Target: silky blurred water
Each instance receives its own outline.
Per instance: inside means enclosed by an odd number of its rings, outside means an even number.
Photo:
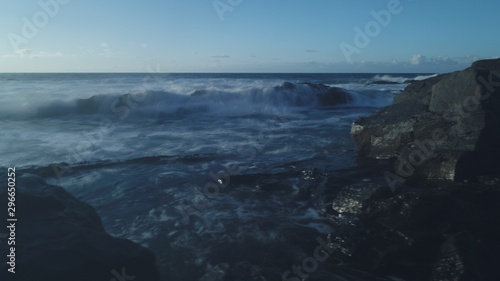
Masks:
[[[1,166],[10,166],[43,176],[49,183],[62,186],[76,197],[97,209],[107,232],[148,246],[157,254],[164,280],[209,280],[207,276],[217,265],[226,264],[235,272],[245,272],[254,266],[262,268],[261,276],[277,276],[296,259],[313,248],[316,237],[329,233],[332,227],[312,202],[312,195],[329,187],[325,175],[332,171],[356,166],[356,152],[348,131],[353,121],[391,103],[394,97],[406,84],[368,84],[373,81],[401,82],[421,76],[414,74],[108,74],[0,74],[0,136]],[[348,105],[322,106],[306,82],[344,88],[354,99]],[[295,89],[279,87],[285,82],[294,83]],[[227,251],[227,247],[236,247],[240,251]],[[270,257],[261,259],[268,252]]]

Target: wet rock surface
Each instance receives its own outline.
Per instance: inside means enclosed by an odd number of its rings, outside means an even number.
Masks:
[[[393,105],[383,108],[369,117],[360,118],[352,126],[351,134],[359,149],[360,159],[374,169],[363,177],[373,179],[370,183],[348,183],[336,188],[340,190],[329,194],[332,206],[323,209],[326,216],[337,226],[330,236],[330,241],[336,249],[334,258],[343,263],[353,263],[381,275],[398,277],[407,280],[497,280],[500,272],[497,265],[500,261],[500,226],[498,222],[500,195],[500,149],[500,59],[475,62],[469,69],[411,83],[400,95],[396,96]]]
[[[154,257],[150,251],[128,240],[113,237],[105,233],[99,217],[91,206],[79,201],[60,187],[47,185],[41,177],[28,174],[18,174],[16,185],[16,239],[15,249],[16,257],[16,269],[15,280],[94,280],[98,281],[121,280],[141,280],[150,281],[159,280]],[[0,267],[2,280],[12,280],[13,274],[7,272],[7,264],[3,263]],[[0,249],[2,253],[7,253],[7,243],[1,243]],[[1,198],[7,198],[5,190],[0,191]],[[1,219],[7,221],[5,215]]]
[[[367,167],[358,169],[358,182],[344,183],[335,176],[330,174],[325,192],[318,201],[318,206],[322,206],[322,214],[330,220],[333,230],[326,239],[333,250],[328,262],[332,264],[353,266],[372,273],[376,276],[394,277],[407,280],[496,280],[500,273],[497,265],[500,260],[500,226],[497,218],[500,211],[500,186],[491,186],[480,184],[454,183],[442,180],[435,181],[407,182],[392,190],[383,178],[384,168],[372,163]],[[370,182],[359,181],[360,178],[371,178]]]
[[[357,120],[352,126],[351,135],[359,148],[362,156],[378,159],[390,159],[394,161],[394,174],[404,178],[415,176],[432,179],[461,180],[478,180],[478,176],[498,175],[500,151],[498,145],[500,138],[500,59],[476,62],[466,70],[434,77],[426,80],[412,82],[401,95],[396,96],[393,105],[384,108],[369,117]]]

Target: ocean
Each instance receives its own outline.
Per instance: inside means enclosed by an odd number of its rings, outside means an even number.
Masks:
[[[118,74],[0,74],[0,167],[16,167],[18,171],[42,176],[48,183],[61,186],[77,198],[95,207],[108,234],[131,240],[151,249],[155,253],[163,280],[219,280],[216,276],[223,274],[227,280],[299,280],[285,278],[285,273],[313,252],[318,242],[335,227],[323,216],[321,210],[328,202],[319,203],[318,197],[336,188],[327,175],[353,169],[358,166],[356,148],[349,135],[352,122],[392,103],[393,97],[403,90],[407,81],[425,79],[433,74],[205,74],[122,73]],[[345,104],[331,105],[323,102],[318,95],[322,85],[341,88],[353,97]],[[308,280],[326,280],[324,276],[350,276],[356,273],[324,265],[311,273]],[[353,181],[370,181],[362,177]]]

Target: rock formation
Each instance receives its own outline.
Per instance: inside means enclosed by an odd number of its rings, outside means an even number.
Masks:
[[[276,91],[297,91],[299,86],[305,86],[307,90],[312,90],[316,95],[321,106],[333,106],[345,104],[353,101],[352,96],[348,92],[341,88],[328,86],[323,84],[305,83],[296,84],[289,82],[285,82],[280,85],[273,88]]]
[[[500,191],[493,188],[485,189],[479,185],[468,186],[451,182],[447,185],[421,184],[415,186],[404,184],[394,192],[383,183],[358,183],[342,187],[326,211],[326,215],[334,225],[333,230],[328,236],[327,240],[333,249],[330,261],[342,264],[353,264],[367,271],[384,276],[392,276],[409,281],[432,280],[483,281],[496,280],[500,273],[496,265],[500,259],[500,244],[497,238],[500,234],[500,229],[496,224],[499,208]]]
[[[378,159],[390,159],[394,161],[394,170],[388,176],[388,180],[395,184],[401,182],[406,178],[413,177],[432,179],[461,180],[474,180],[497,174],[500,166],[500,78],[500,59],[476,61],[471,67],[464,70],[411,83],[402,93],[395,97],[393,105],[384,108],[367,118],[361,118],[352,125],[351,134],[362,156]]]
[[[371,178],[372,183],[358,183],[341,186],[333,196],[331,208],[325,208],[326,216],[337,226],[330,235],[332,243],[337,249],[335,258],[343,262],[353,263],[382,274],[399,277],[405,280],[497,280],[500,273],[496,265],[500,260],[500,244],[497,238],[500,234],[496,216],[499,212],[500,184],[500,59],[478,61],[465,70],[413,82],[400,94],[395,97],[393,105],[381,109],[369,117],[361,118],[352,124],[351,133],[365,166],[377,170],[364,178]]]
[[[48,185],[40,177],[27,174],[18,174],[16,185],[16,216],[18,220],[16,224],[15,255],[15,275],[6,271],[8,266],[4,261],[0,266],[1,280],[42,280],[61,281],[72,280],[87,281],[91,280],[100,281],[133,280],[155,281],[159,279],[154,256],[149,250],[128,240],[112,237],[105,232],[98,215],[92,207],[79,201],[60,187]],[[0,243],[0,253],[9,253],[10,249],[5,240]],[[0,198],[7,198],[5,188],[0,193]],[[5,212],[3,212],[2,221],[6,221]]]

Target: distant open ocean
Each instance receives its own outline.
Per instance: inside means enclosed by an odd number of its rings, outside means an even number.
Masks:
[[[79,199],[93,206],[101,217],[106,231],[112,235],[129,239],[148,247],[156,253],[163,280],[206,280],[221,267],[229,267],[232,280],[255,280],[243,277],[253,274],[281,278],[281,274],[292,267],[297,258],[313,251],[316,237],[330,233],[332,227],[311,199],[316,192],[324,192],[329,186],[321,175],[356,167],[356,149],[348,134],[353,121],[391,103],[394,98],[407,84],[369,84],[376,81],[399,82],[428,77],[432,74],[144,74],[0,74],[0,167],[15,166],[20,171],[38,174],[51,184],[59,185]],[[354,97],[348,104],[332,106],[322,104],[315,90],[303,83],[321,84],[344,89]],[[322,280],[320,271],[318,277],[311,276],[308,280]],[[283,86],[285,82],[293,83],[293,88]]]

